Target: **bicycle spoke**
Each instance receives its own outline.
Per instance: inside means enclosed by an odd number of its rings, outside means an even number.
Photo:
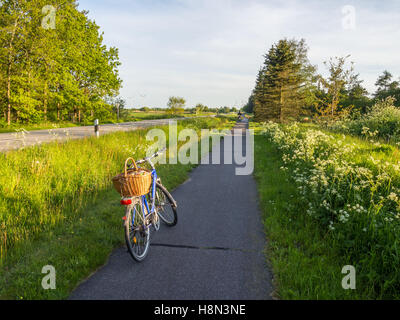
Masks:
[[[126,228],[126,240],[129,251],[134,259],[138,261],[142,261],[147,254],[149,247],[149,242],[150,230],[145,226],[144,211],[147,209],[143,207],[141,200],[134,205],[127,215],[128,220]]]
[[[155,203],[159,216],[167,225],[172,226],[176,224],[177,218],[176,214],[176,210],[170,200],[165,193],[167,191],[164,191],[163,187],[159,185],[157,185],[155,200]]]

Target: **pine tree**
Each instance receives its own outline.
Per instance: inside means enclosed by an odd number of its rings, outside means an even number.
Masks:
[[[266,119],[267,119],[267,115],[265,113],[266,109],[265,106],[263,85],[264,83],[264,77],[265,71],[262,67],[259,71],[257,76],[256,83],[254,91],[254,110],[255,120],[258,121],[262,121]]]
[[[364,88],[362,84],[364,81],[359,79],[359,74],[354,74],[351,78],[351,80],[343,91],[341,102],[343,109],[351,110],[360,114],[366,113],[371,106],[373,101],[369,97],[369,93],[366,88]]]
[[[254,111],[254,101],[255,97],[254,96],[254,90],[253,92],[249,98],[247,104],[243,107],[243,111],[245,111],[247,113],[253,113]]]
[[[301,111],[307,92],[307,88],[310,84],[316,68],[310,64],[307,57],[307,48],[304,40],[297,41],[284,39],[273,45],[265,57],[264,65],[258,75],[254,92],[255,98],[255,117],[257,121],[265,121],[270,120],[283,122],[288,120],[297,118]]]
[[[375,101],[376,102],[386,99],[388,97],[392,97],[396,98],[394,103],[396,106],[400,106],[400,82],[398,81],[393,81],[393,76],[390,72],[386,71],[385,70],[381,76],[379,76],[379,77],[375,84],[376,85],[377,89],[374,95]]]

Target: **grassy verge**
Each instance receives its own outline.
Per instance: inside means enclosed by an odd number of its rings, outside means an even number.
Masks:
[[[297,191],[296,186],[290,181],[290,177],[280,169],[283,164],[279,150],[263,136],[255,135],[255,176],[258,186],[261,207],[263,212],[265,228],[268,240],[268,255],[273,271],[275,283],[277,290],[275,294],[279,299],[329,299],[354,298],[358,295],[351,291],[345,291],[341,286],[342,276],[341,271],[344,265],[340,256],[324,239],[324,234],[319,231],[314,221],[301,212],[307,210],[301,201],[296,197]]]
[[[15,125],[15,124],[10,126],[0,127],[0,133],[13,133],[17,132],[21,130],[31,131],[40,130],[44,130],[58,128],[67,128],[81,126],[78,124],[76,124],[69,122],[52,123],[48,122],[50,123],[45,123],[33,125],[25,125],[21,124],[19,125]]]
[[[261,205],[264,211],[266,231],[270,242],[269,250],[271,262],[275,273],[279,296],[284,299],[398,299],[399,282],[399,221],[399,150],[392,146],[363,140],[339,134],[334,134],[306,126],[278,126],[273,124],[264,126],[266,130],[264,135],[257,135],[255,141],[255,174],[259,187]],[[344,290],[341,284],[344,276],[341,272],[344,265],[351,265],[356,268],[357,282],[356,290]]]
[[[183,114],[177,115],[179,114],[173,115],[175,114],[169,114],[165,112],[128,112],[124,117],[124,121],[129,122],[141,121],[146,120],[167,119],[179,118],[183,118],[189,116],[189,114]]]
[[[111,250],[123,242],[122,219],[123,211],[119,204],[119,196],[111,187],[110,178],[121,170],[121,163],[129,156],[142,159],[145,150],[136,147],[147,145],[145,139],[148,129],[131,132],[120,132],[103,136],[98,139],[94,138],[70,141],[66,143],[55,143],[1,154],[0,171],[0,214],[1,218],[0,231],[1,258],[0,263],[0,299],[65,299],[77,284],[105,262]],[[194,165],[159,165],[157,169],[165,185],[171,189],[183,182]],[[198,130],[205,128],[218,128],[231,125],[225,119],[193,119],[178,124],[178,131],[188,127]],[[53,265],[57,272],[57,290],[43,290],[41,284],[43,276],[41,271],[44,265]],[[160,127],[163,131],[168,132],[167,127]]]
[[[36,124],[14,124],[10,126],[0,127],[0,133],[14,133],[23,130],[29,131],[46,130],[58,128],[68,128],[84,126],[92,126],[94,122],[85,121],[80,123],[64,122],[51,122]],[[123,119],[112,121],[113,120],[105,121],[100,121],[101,124],[111,124],[129,122],[135,122],[147,120],[168,119],[173,118],[184,117],[180,116],[169,115],[164,113],[160,114],[156,114],[138,113],[137,115]]]
[[[164,112],[130,112],[118,121],[116,120],[108,120],[100,121],[100,124],[112,124],[128,122],[136,122],[148,120],[168,119],[183,118],[208,117],[214,116],[216,114],[210,113],[194,114],[190,113],[178,114],[171,114]],[[11,126],[3,125],[2,127],[0,122],[0,133],[14,133],[18,132],[22,130],[31,131],[42,130],[46,130],[58,128],[67,128],[83,126],[92,126],[94,122],[90,121],[84,121],[80,123],[74,123],[66,121],[62,122],[48,122],[36,124],[12,124]],[[220,115],[223,117],[227,117],[232,120],[236,120],[236,115]]]

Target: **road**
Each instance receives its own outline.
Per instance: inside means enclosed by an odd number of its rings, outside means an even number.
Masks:
[[[238,300],[251,299],[262,300],[271,299],[272,286],[271,281],[272,276],[267,266],[264,250],[266,242],[261,215],[258,205],[256,184],[252,176],[235,176],[235,164],[199,165],[191,174],[189,180],[171,193],[178,202],[178,225],[172,228],[162,225],[159,232],[153,231],[151,235],[152,246],[146,260],[141,263],[134,262],[124,247],[115,250],[111,255],[108,262],[75,290],[69,297],[73,300],[137,300]],[[243,129],[247,124],[243,123],[238,126]],[[221,141],[221,150],[224,150],[224,141]],[[229,146],[229,151],[234,152],[233,147]],[[216,152],[215,145],[212,152]]]
[[[57,140],[61,141],[69,139],[78,139],[93,136],[94,134],[94,126],[83,126],[79,127],[62,128],[47,130],[37,130],[24,133],[19,132],[11,133],[0,133],[0,152],[11,150],[19,149],[22,147],[26,147],[38,144],[46,143]],[[105,124],[100,126],[100,134],[105,134],[117,131],[128,131],[160,125],[167,125],[172,120],[180,120],[185,118],[180,118],[178,119],[169,119],[147,120],[136,122],[131,122],[116,124]]]

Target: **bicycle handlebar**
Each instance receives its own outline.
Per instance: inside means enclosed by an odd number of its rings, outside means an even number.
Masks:
[[[159,155],[167,150],[167,148],[163,148],[163,149],[158,151],[154,154],[151,156],[135,162],[137,163],[135,164],[141,164],[147,162],[152,159],[158,157]]]

